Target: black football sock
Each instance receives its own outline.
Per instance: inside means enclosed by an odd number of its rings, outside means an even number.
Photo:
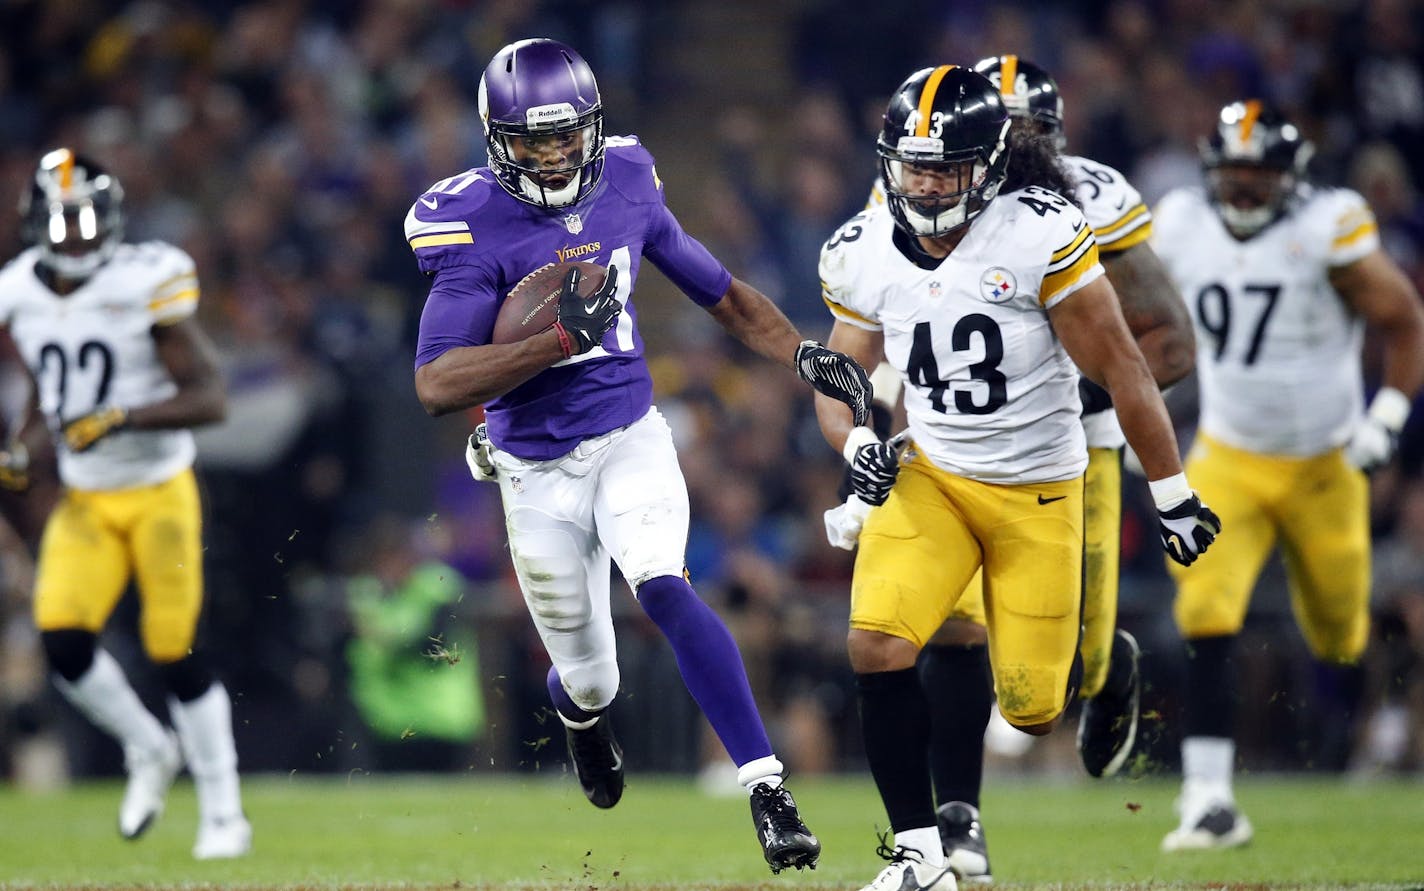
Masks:
[[[1239,680],[1234,658],[1236,635],[1191,638],[1184,642],[1187,659],[1187,686],[1182,735],[1188,737],[1203,737],[1234,738],[1235,713]]]
[[[936,825],[928,760],[930,722],[924,696],[916,670],[909,669],[856,675],[861,727],[869,765],[894,832]]]
[[[930,716],[932,729],[929,761],[934,784],[936,802],[941,805],[951,801],[962,801],[978,807],[983,773],[984,735],[991,715],[993,700],[992,677],[986,644],[967,645],[928,645],[920,654],[918,669]]]

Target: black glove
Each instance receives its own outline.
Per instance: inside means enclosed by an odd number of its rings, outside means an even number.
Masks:
[[[898,451],[888,443],[879,441],[865,443],[857,449],[850,465],[850,475],[851,491],[862,500],[871,505],[881,505],[886,501],[894,484],[899,471],[899,460]]]
[[[1163,546],[1171,558],[1180,564],[1189,566],[1207,549],[1221,530],[1221,522],[1215,513],[1201,502],[1198,496],[1194,495],[1167,511],[1159,511],[1159,527]]]
[[[576,267],[569,269],[559,298],[558,317],[555,325],[565,357],[586,353],[600,344],[605,333],[615,325],[623,305],[614,297],[617,284],[618,267],[610,266],[603,284],[588,297],[582,297],[576,292],[583,273]]]
[[[1086,416],[1099,413],[1112,408],[1113,404],[1110,394],[1102,387],[1080,374],[1078,387],[1082,408],[1081,415]]]
[[[818,342],[807,340],[798,345],[794,360],[798,376],[818,392],[842,402],[852,408],[855,426],[864,426],[869,419],[872,390],[867,373],[852,357],[828,349]]]

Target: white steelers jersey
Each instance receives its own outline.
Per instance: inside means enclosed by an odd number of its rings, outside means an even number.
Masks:
[[[159,402],[177,391],[156,350],[151,331],[153,326],[177,322],[195,312],[199,292],[194,263],[184,251],[162,242],[120,245],[113,257],[75,291],[63,297],[52,292],[36,275],[37,248],[28,249],[0,271],[0,323],[7,326],[36,382],[40,409],[56,441],[60,477],[65,485],[82,490],[120,489],[163,482],[191,465],[196,455],[193,434],[187,430],[123,430],[102,439],[85,453],[73,453],[63,446],[62,426],[102,405],[132,408]]]
[[[1152,231],[1152,214],[1139,193],[1118,170],[1082,156],[1061,155],[1059,160],[1075,182],[1075,198],[1097,241],[1100,254],[1105,257],[1122,252],[1149,239]],[[1121,448],[1126,442],[1115,410],[1110,409],[1081,418],[1088,446],[1094,448]],[[886,204],[883,183],[877,177],[867,201],[867,208]]]
[[[823,247],[820,263],[823,297],[837,321],[883,333],[886,358],[905,380],[905,406],[915,447],[938,467],[965,477],[1004,485],[1072,479],[1085,471],[1087,456],[1079,415],[1077,370],[1050,327],[1047,310],[1102,274],[1095,239],[1080,210],[1055,193],[1032,187],[997,197],[973,222],[957,248],[933,269],[922,268],[902,254],[893,242],[895,225],[887,207],[873,205],[844,224]]]
[[[1111,167],[1084,157],[1064,155],[1059,159],[1074,179],[1076,200],[1093,230],[1103,259],[1149,240],[1152,229],[1152,215],[1139,193],[1120,172]],[[1089,448],[1120,448],[1126,441],[1115,410],[1109,409],[1083,417],[1082,421]]]
[[[1165,196],[1156,209],[1153,244],[1186,301],[1196,329],[1198,374],[1201,404],[1200,429],[1230,446],[1266,454],[1311,456],[1344,444],[1362,411],[1363,387],[1360,360],[1363,325],[1329,284],[1329,269],[1351,263],[1379,248],[1376,220],[1361,196],[1351,190],[1301,188],[1288,214],[1243,243],[1230,236],[1202,189],[1178,189]]]

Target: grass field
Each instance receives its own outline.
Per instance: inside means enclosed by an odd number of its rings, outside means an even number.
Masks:
[[[625,889],[857,889],[877,873],[874,831],[885,819],[868,777],[802,778],[794,785],[803,813],[825,846],[819,870],[772,877],[762,862],[744,799],[703,796],[689,781],[632,775],[622,804],[608,813],[592,809],[571,780],[493,776],[393,779],[356,775],[349,778],[253,777],[245,781],[246,806],[255,828],[255,854],[238,862],[198,863],[190,858],[196,808],[190,783],[179,782],[163,820],[139,843],[122,842],[115,831],[118,782],[91,783],[48,796],[0,790],[0,888],[391,888],[395,887]],[[1424,888],[1424,784],[1414,780],[1359,784],[1324,779],[1246,779],[1239,784],[1238,799],[1258,828],[1254,844],[1238,851],[1167,855],[1157,852],[1161,836],[1172,826],[1176,783],[1164,781],[1062,782],[992,781],[984,805],[997,886],[1013,888]]]

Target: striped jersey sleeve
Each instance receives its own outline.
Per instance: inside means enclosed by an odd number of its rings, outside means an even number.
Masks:
[[[149,295],[147,309],[154,325],[173,324],[194,314],[198,305],[200,290],[194,261],[187,253],[166,243],[157,255],[156,283]]]
[[[1103,273],[1099,258],[1099,250],[1092,228],[1081,221],[1061,246],[1054,250],[1044,273],[1038,296],[1040,305],[1047,309],[1099,276]]]
[[[1075,177],[1075,197],[1094,232],[1101,255],[1106,256],[1124,251],[1149,239],[1152,231],[1152,214],[1139,193],[1121,172],[1110,166],[1080,156],[1063,156],[1064,165]]]
[[[1375,251],[1381,245],[1375,216],[1362,196],[1349,189],[1337,189],[1330,192],[1328,197],[1332,204],[1330,240],[1326,253],[1328,267],[1334,267],[1347,265]]]

